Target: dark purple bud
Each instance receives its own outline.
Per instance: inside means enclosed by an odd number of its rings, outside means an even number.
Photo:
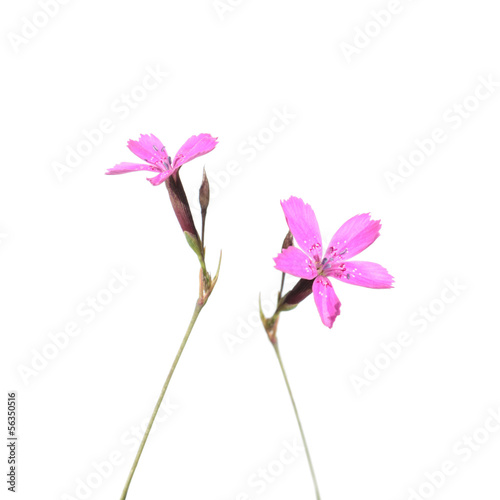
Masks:
[[[293,245],[293,236],[290,230],[288,232],[283,242],[282,246],[282,250],[284,250],[289,247]]]
[[[206,175],[205,169],[203,169],[203,176],[202,181],[199,192],[199,199],[202,216],[206,215],[207,208],[209,204],[210,198],[210,190],[209,183],[208,179]]]
[[[313,280],[301,279],[297,283],[294,288],[282,297],[278,306],[277,312],[287,311],[292,309],[295,307],[312,293]]]
[[[185,191],[184,190],[179,174],[175,173],[167,178],[165,182],[174,211],[176,216],[183,231],[189,233],[195,240],[199,242],[199,238],[193,219]]]

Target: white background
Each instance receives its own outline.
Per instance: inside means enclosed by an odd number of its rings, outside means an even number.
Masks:
[[[498,252],[497,237],[500,87],[479,91],[482,101],[473,98],[481,79],[500,82],[498,8],[492,1],[403,1],[381,29],[372,16],[398,2],[301,2],[252,0],[221,3],[218,12],[210,0],[158,2],[68,1],[41,28],[26,27],[31,20],[44,24],[40,3],[26,0],[4,4],[2,18],[2,156],[0,210],[0,287],[4,408],[7,391],[18,391],[18,499],[118,499],[137,447],[130,434],[150,414],[188,322],[197,296],[197,261],[184,240],[163,186],[153,188],[141,173],[109,178],[104,171],[119,162],[136,160],[125,144],[143,133],[154,133],[164,142],[171,157],[190,135],[208,131],[221,142],[213,152],[182,167],[181,176],[194,205],[204,164],[212,181],[212,202],[207,223],[207,265],[214,272],[220,248],[224,251],[220,280],[189,341],[169,390],[171,414],[150,437],[127,498],[235,500],[315,498],[304,453],[282,468],[276,463],[285,444],[300,436],[274,353],[255,317],[258,293],[268,302],[281,277],[272,265],[287,229],[279,200],[296,194],[314,207],[325,241],[351,215],[368,211],[383,221],[382,236],[359,257],[381,263],[397,278],[393,290],[373,290],[335,283],[343,310],[331,331],[322,325],[311,297],[281,318],[278,336],[310,446],[323,499],[405,500],[421,488],[421,498],[462,500],[499,498],[500,433],[488,415],[499,411]],[[399,155],[407,156],[441,127],[447,138],[392,190],[386,172],[398,173]],[[77,148],[104,118],[113,124],[79,164],[60,175],[69,148]],[[124,272],[134,278],[89,322],[87,298],[104,295],[112,272]],[[69,322],[76,322],[82,331],[55,354],[49,336],[62,332]],[[446,461],[453,461],[455,472],[437,489],[424,483]],[[405,331],[411,342],[389,362],[381,345],[392,342]],[[121,458],[106,479],[96,475],[94,464],[109,461],[110,455]],[[257,488],[254,473],[271,465],[273,483]],[[154,89],[140,90],[149,68],[162,74]],[[276,113],[291,115],[276,133],[266,130]],[[370,377],[357,392],[354,383],[374,361],[386,368],[367,370]],[[439,299],[448,281],[460,284],[461,292],[445,291],[448,305]],[[456,109],[466,100],[469,117],[458,119]],[[485,444],[459,444],[466,434]],[[248,143],[250,136],[260,137],[259,152]],[[27,377],[20,374],[34,362],[38,368]],[[44,363],[39,357],[44,349],[54,357]],[[348,62],[346,46],[358,43]],[[138,99],[124,106],[124,94]],[[91,481],[89,491],[76,485]],[[420,315],[430,306],[429,320]]]

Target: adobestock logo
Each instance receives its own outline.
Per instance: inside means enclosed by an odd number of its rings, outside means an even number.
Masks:
[[[338,45],[349,65],[352,61],[353,57],[361,54],[365,49],[369,47],[372,43],[392,22],[395,17],[404,11],[404,3],[400,0],[389,0],[385,8],[380,10],[371,12],[371,19],[365,23],[354,28],[354,36],[349,42],[343,41]],[[407,0],[407,3],[412,2],[412,0]]]
[[[463,465],[469,462],[500,430],[500,407],[495,408],[489,408],[487,416],[480,425],[476,427],[471,433],[466,433],[453,443],[451,456],[445,460],[436,468],[424,474],[424,479],[417,487],[408,489],[409,495],[406,500],[426,500],[433,497],[448,483],[452,476],[455,476]]]
[[[226,331],[221,335],[228,350],[232,355],[235,351],[236,347],[242,345],[248,339],[253,336],[255,332],[259,332],[264,333],[263,327],[261,322],[258,303],[257,300],[254,304],[254,309],[245,316],[239,315],[236,321],[236,325],[233,332]],[[271,316],[274,312],[277,304],[278,288],[269,293],[267,298],[261,298],[262,309],[266,317],[267,316]]]
[[[223,21],[226,14],[234,11],[237,7],[243,3],[243,0],[213,0],[212,5],[220,20]]]
[[[276,108],[271,108],[271,117],[265,126],[260,128],[254,133],[248,136],[237,145],[235,158],[226,163],[226,167],[214,172],[208,169],[206,173],[210,183],[210,199],[212,203],[231,183],[232,179],[240,175],[244,172],[244,166],[250,164],[275,142],[279,137],[290,125],[295,118],[296,120],[296,114],[290,112],[288,106],[284,106],[280,109]],[[198,196],[198,191],[193,187],[191,196],[196,199]],[[198,203],[192,209],[199,211]]]
[[[30,18],[26,17],[21,18],[21,25],[19,33],[9,32],[7,37],[13,50],[16,55],[20,50],[20,48],[28,44],[30,40],[36,37],[44,27],[48,25],[49,21],[58,14],[61,6],[68,4],[70,0],[39,0],[38,4],[41,10],[36,11]]]
[[[59,182],[63,182],[64,178],[75,171],[81,165],[85,158],[89,157],[104,141],[106,137],[114,131],[119,121],[125,121],[135,109],[148,98],[152,91],[156,90],[166,79],[170,75],[157,64],[154,68],[150,66],[145,67],[145,73],[138,84],[130,88],[129,92],[123,92],[115,99],[110,104],[112,115],[108,115],[97,122],[96,126],[89,129],[83,129],[79,139],[72,145],[67,145],[65,157],[63,161],[54,161],[51,166],[54,173]]]
[[[305,449],[301,441],[297,438],[289,439],[283,441],[281,450],[277,453],[273,459],[261,466],[250,475],[247,480],[247,489],[238,493],[235,497],[233,495],[234,500],[251,500],[261,495],[271,486],[298,460],[304,455]]]
[[[72,320],[67,322],[63,328],[57,331],[48,333],[48,340],[38,349],[31,349],[30,354],[31,359],[28,364],[19,364],[17,370],[24,384],[28,385],[49,367],[50,362],[58,358],[61,353],[68,348],[74,338],[78,337],[84,330],[84,325],[88,325],[95,321],[98,315],[107,309],[115,299],[117,295],[121,294],[128,286],[133,277],[129,275],[125,268],[120,271],[114,270],[110,271],[112,276],[109,280],[106,287],[102,288],[78,304],[75,309],[77,319]]]
[[[456,277],[453,281],[449,280],[444,280],[444,286],[441,290],[439,296],[432,299],[426,305],[422,305],[408,317],[409,328],[400,332],[388,341],[380,344],[380,351],[372,357],[363,359],[363,367],[360,374],[352,374],[349,378],[355,392],[359,395],[374,384],[406,351],[409,347],[413,345],[417,337],[416,334],[421,334],[427,331],[467,289]]]
[[[286,440],[283,443],[283,447],[276,458],[270,461],[264,466],[260,468],[248,478],[248,485],[256,490],[255,494],[260,495],[284,473],[287,467],[294,463],[297,459],[301,457],[305,450],[299,439],[295,438],[291,442]]]
[[[258,153],[266,149],[268,145],[274,141],[276,135],[282,133],[295,117],[296,119],[296,115],[288,111],[287,106],[284,106],[281,110],[276,108],[272,108],[272,115],[266,127],[263,127],[253,135],[249,136],[238,145],[237,152],[242,156],[244,156],[247,162],[251,162],[257,157]]]
[[[149,417],[145,417],[140,423],[133,425],[120,435],[119,444],[111,451],[106,454],[104,459],[95,460],[90,463],[88,471],[74,480],[74,486],[71,493],[64,493],[60,496],[60,500],[86,500],[92,497],[96,491],[113,475],[115,471],[125,464],[128,455],[137,450],[143,437],[149,421]],[[171,418],[179,409],[179,405],[172,403],[168,397],[161,404],[154,424],[151,430],[151,434],[154,434],[159,425]]]
[[[418,168],[422,167],[436,152],[440,146],[448,141],[454,132],[459,130],[480,108],[483,104],[494,96],[500,86],[500,81],[491,74],[486,77],[482,76],[477,77],[478,82],[473,91],[457,102],[445,109],[442,114],[442,124],[435,128],[424,137],[414,140],[415,148],[405,155],[398,155],[398,163],[395,169],[385,171],[383,175],[392,193],[409,178],[415,174]]]

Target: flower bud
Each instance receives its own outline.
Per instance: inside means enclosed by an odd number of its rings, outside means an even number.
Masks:
[[[183,231],[190,234],[192,238],[201,249],[201,246],[188,201],[180,177],[175,173],[166,179],[165,183],[176,216]]]
[[[207,179],[205,168],[203,170],[203,176],[201,185],[199,191],[199,200],[202,216],[203,218],[205,213],[206,215],[207,208],[209,204],[210,198],[210,190],[208,178]]]
[[[309,296],[312,292],[312,287],[314,280],[301,279],[297,283],[292,290],[291,290],[281,298],[280,302],[277,309],[277,312],[287,311],[292,309],[296,307],[299,303]]]
[[[282,250],[284,250],[293,245],[293,236],[290,230],[288,232],[283,242],[282,246]]]

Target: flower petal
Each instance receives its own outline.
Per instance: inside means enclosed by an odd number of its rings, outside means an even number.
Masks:
[[[293,235],[299,247],[316,261],[320,261],[322,256],[322,242],[319,227],[313,210],[310,205],[305,203],[302,199],[293,196],[281,203],[289,228]]]
[[[344,263],[345,269],[341,276],[334,276],[339,280],[351,284],[371,288],[379,289],[392,288],[394,279],[384,267],[376,263],[361,261],[349,261]]]
[[[358,254],[372,244],[378,238],[381,225],[380,220],[372,220],[369,213],[354,216],[342,225],[330,241],[327,253],[330,253],[332,248],[336,251],[337,255],[343,254],[343,260],[348,259]]]
[[[157,186],[164,182],[167,178],[171,175],[172,171],[168,171],[166,172],[162,172],[160,173],[156,176],[152,178],[147,178],[147,179],[153,186]]]
[[[317,276],[317,272],[316,267],[310,257],[305,254],[298,248],[291,246],[284,250],[274,259],[275,263],[275,268],[281,271],[297,277],[311,280]]]
[[[127,173],[137,171],[151,171],[155,172],[156,170],[149,165],[140,164],[134,163],[123,162],[123,163],[118,164],[111,168],[106,171],[106,175],[114,175]]]
[[[335,293],[331,283],[326,277],[319,276],[314,280],[313,287],[313,291],[315,302],[323,324],[329,328],[331,328],[336,318],[340,313],[340,308],[341,304]]]
[[[129,149],[137,156],[147,162],[156,165],[161,164],[167,171],[169,163],[168,156],[165,147],[158,138],[151,134],[149,135],[140,135],[139,141],[129,140],[128,144]],[[166,161],[167,166],[163,165]]]
[[[200,135],[190,137],[179,150],[176,155],[173,162],[173,168],[176,169],[188,162],[200,156],[207,154],[215,148],[217,144],[217,138],[213,138],[210,134],[198,134]]]

